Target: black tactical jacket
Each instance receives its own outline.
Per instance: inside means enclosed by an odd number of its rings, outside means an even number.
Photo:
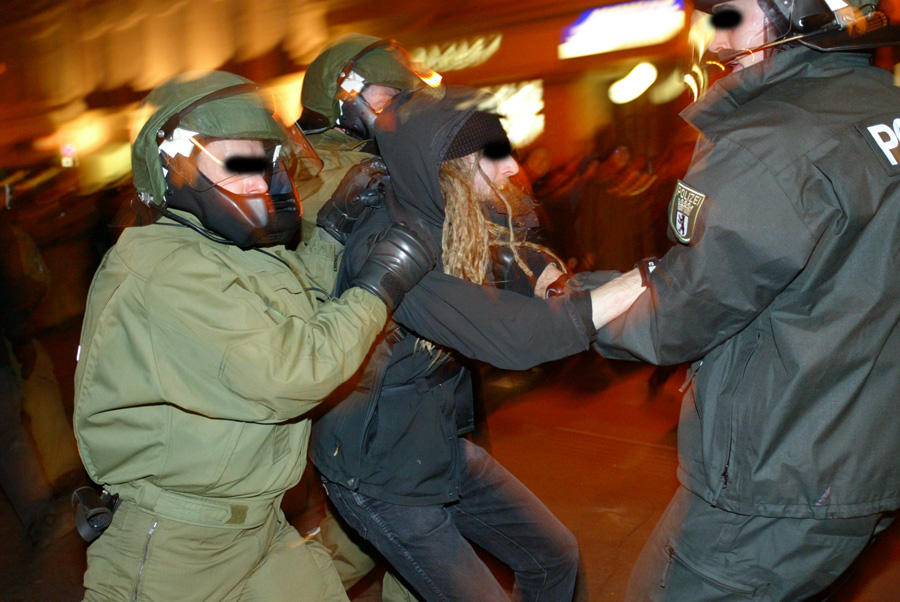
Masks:
[[[726,77],[682,115],[702,133],[691,167],[670,208],[670,226],[683,227],[692,210],[677,211],[678,200],[699,206],[691,242],[670,249],[651,276],[651,285],[626,315],[599,332],[596,346],[606,357],[636,357],[659,365],[693,361],[693,379],[685,399],[678,434],[681,483],[716,506],[742,514],[818,518],[859,516],[900,507],[900,174],[896,141],[900,136],[900,90],[892,85],[890,73],[870,66],[867,56],[847,53],[826,54],[798,47]]]
[[[398,342],[393,335],[375,348],[362,374],[339,397],[337,405],[315,423],[310,455],[317,468],[327,478],[372,497],[409,506],[451,502],[458,499],[458,484],[462,459],[457,457],[458,436],[472,429],[472,386],[469,372],[463,365],[467,358],[483,361],[501,368],[519,370],[586,350],[594,331],[591,321],[590,300],[587,296],[544,300],[469,282],[442,273],[440,265],[407,294],[393,316],[408,334]],[[339,293],[364,262],[377,236],[394,222],[412,223],[439,256],[444,205],[438,182],[439,156],[473,109],[457,108],[469,93],[449,88],[443,100],[426,91],[398,97],[379,119],[378,143],[391,176],[388,207],[373,212],[356,226],[346,244],[339,277]],[[438,345],[432,353],[421,347],[425,339]]]

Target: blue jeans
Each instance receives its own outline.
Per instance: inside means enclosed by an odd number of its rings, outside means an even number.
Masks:
[[[460,482],[459,502],[443,505],[405,506],[369,497],[327,480],[325,484],[331,500],[343,518],[366,539],[371,542],[425,601],[480,601],[508,600],[507,595],[469,542],[473,542],[510,567],[515,573],[514,598],[525,601],[572,601],[579,557],[576,538],[529,490],[480,447],[464,439],[459,439],[460,453],[466,460]]]

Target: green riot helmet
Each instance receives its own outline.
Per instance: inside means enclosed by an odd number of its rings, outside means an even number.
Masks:
[[[363,95],[370,86],[376,85],[398,91],[411,90],[424,85],[435,86],[440,85],[440,76],[417,61],[396,42],[360,34],[349,34],[340,38],[326,48],[310,65],[305,75],[301,92],[302,115],[296,124],[306,133],[318,133],[338,125],[352,136],[362,140],[373,139],[372,124],[383,106],[372,106]]]
[[[245,248],[286,243],[299,228],[301,211],[299,199],[288,174],[287,161],[299,161],[321,167],[321,161],[299,130],[282,126],[267,103],[259,86],[237,75],[221,72],[196,72],[181,75],[166,81],[151,92],[142,104],[141,111],[148,116],[136,137],[132,150],[134,183],[142,201],[159,212],[186,225],[195,227],[167,209],[182,209],[197,217],[205,229],[201,233],[219,241]]]

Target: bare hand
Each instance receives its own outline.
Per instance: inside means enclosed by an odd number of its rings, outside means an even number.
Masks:
[[[645,289],[641,282],[641,277],[638,269],[634,269],[598,288],[590,291],[592,303],[592,317],[595,328],[599,329],[626,311]]]

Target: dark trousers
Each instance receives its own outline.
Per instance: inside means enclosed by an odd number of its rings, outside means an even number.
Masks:
[[[461,482],[458,502],[443,505],[407,506],[386,502],[355,492],[327,480],[326,487],[335,506],[348,523],[375,546],[423,599],[429,601],[480,601],[508,600],[507,595],[472,547],[473,542],[510,567],[516,575],[514,598],[525,601],[571,602],[574,590],[579,556],[576,538],[529,490],[480,447],[464,439],[459,439],[460,453],[466,460]]]
[[[695,602],[781,601],[798,602],[812,598],[834,583],[865,548],[873,536],[887,526],[891,519],[882,515],[826,520],[745,516],[717,509],[681,486],[676,493],[647,542],[631,574],[626,595],[628,602],[690,601]]]

